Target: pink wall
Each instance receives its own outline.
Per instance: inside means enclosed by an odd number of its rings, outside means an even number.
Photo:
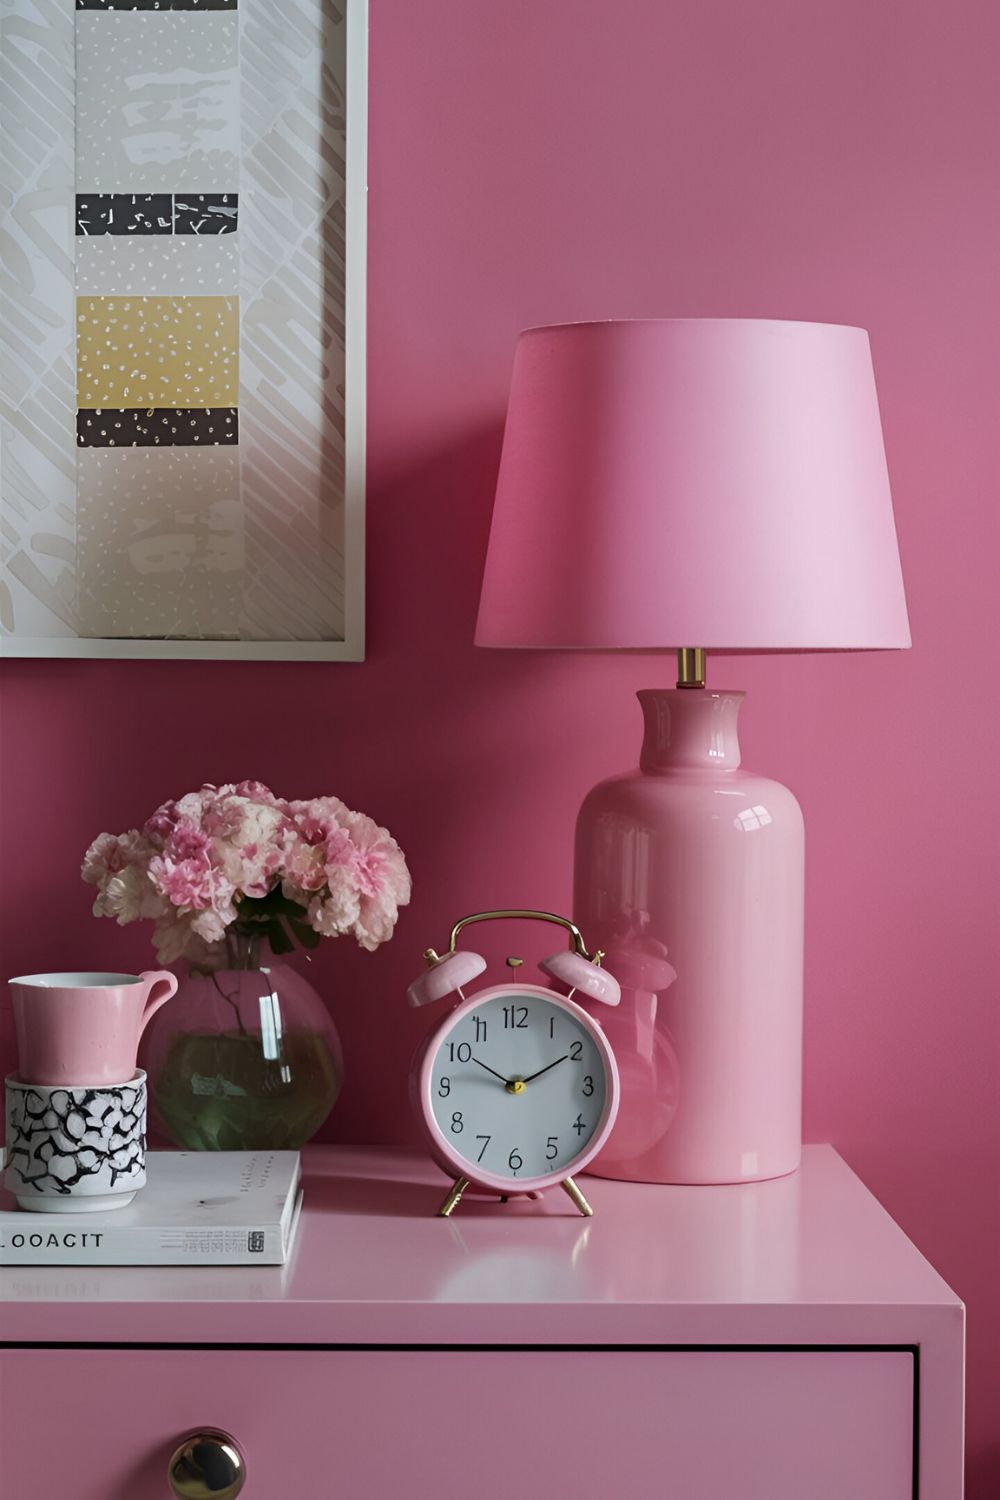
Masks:
[[[160,798],[203,781],[259,776],[290,795],[332,790],[387,822],[410,854],[418,892],[393,944],[373,957],[331,946],[318,962],[347,1046],[352,1078],[332,1131],[339,1138],[396,1140],[408,1134],[405,1064],[427,1016],[405,1011],[401,995],[422,951],[464,910],[512,901],[567,907],[574,808],[591,781],[634,760],[641,724],[632,691],[671,679],[667,659],[493,655],[470,646],[513,341],[522,325],[583,317],[720,314],[853,322],[871,330],[915,645],[908,655],[717,661],[714,685],[748,687],[743,759],[793,787],[806,811],[809,845],[806,1124],[810,1139],[832,1139],[970,1305],[970,1495],[986,1497],[1000,1488],[1000,1294],[996,815],[984,790],[999,726],[991,679],[997,636],[997,145],[1000,12],[992,0],[571,0],[371,0],[369,657],[363,666],[6,662],[3,669],[2,971],[148,962],[141,934],[93,922],[74,869],[94,832],[133,825]]]

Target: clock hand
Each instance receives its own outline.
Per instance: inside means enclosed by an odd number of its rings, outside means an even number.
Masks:
[[[534,1074],[530,1075],[522,1081],[526,1084],[529,1083],[556,1066],[560,1063],[568,1058],[569,1054],[565,1054]]]
[[[494,1070],[474,1056],[470,1059],[479,1066],[484,1069],[506,1086],[509,1080]]]

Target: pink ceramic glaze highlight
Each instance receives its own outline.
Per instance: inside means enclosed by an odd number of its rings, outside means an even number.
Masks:
[[[441,999],[453,993],[483,973],[487,966],[485,958],[469,950],[460,950],[446,956],[430,967],[410,984],[407,991],[407,999],[410,1006],[418,1008]]]
[[[21,1081],[48,1085],[123,1084],[135,1074],[139,1039],[152,1016],[176,993],[178,982],[172,972],[147,971],[138,976],[106,973],[56,973],[22,976],[10,981],[17,1043],[17,1076]]]
[[[616,1006],[620,1003],[621,993],[618,980],[604,968],[589,961],[573,951],[565,950],[540,961],[539,968],[544,972],[566,986],[572,992],[610,1006]]]
[[[607,954],[607,966],[622,978],[623,1004],[603,1022],[621,1067],[622,1101],[617,1127],[591,1170],[614,1177],[653,1182],[708,1183],[751,1181],[792,1172],[800,1157],[803,927],[803,822],[793,794],[773,781],[742,771],[736,725],[742,694],[681,689],[640,692],[646,727],[640,770],[598,784],[584,801],[577,824],[575,918]]]
[[[863,329],[823,323],[721,318],[673,318],[567,324],[527,330],[518,340],[476,638],[479,645],[601,649],[701,646],[718,650],[828,649],[909,646],[910,639],[868,335]]]

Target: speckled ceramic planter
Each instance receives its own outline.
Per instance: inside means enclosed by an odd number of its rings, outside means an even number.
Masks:
[[[3,1183],[24,1210],[63,1213],[107,1210],[126,1206],[145,1182],[146,1076],[140,1069],[127,1084],[54,1086],[24,1083],[10,1075],[5,1082],[6,1122],[6,1168]]]

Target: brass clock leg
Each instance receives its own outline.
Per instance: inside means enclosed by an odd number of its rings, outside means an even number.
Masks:
[[[589,1217],[593,1216],[593,1209],[577,1185],[571,1177],[567,1177],[560,1185],[575,1204],[582,1216]]]
[[[469,1184],[469,1180],[463,1176],[459,1176],[455,1181],[448,1194],[438,1210],[438,1216],[447,1217],[451,1215]]]

